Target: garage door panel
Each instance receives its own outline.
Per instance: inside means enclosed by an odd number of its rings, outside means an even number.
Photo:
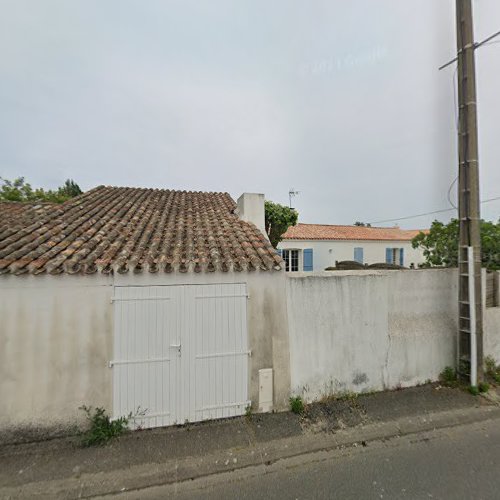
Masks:
[[[203,289],[196,299],[202,304],[196,308],[199,319],[197,323],[202,340],[196,354],[195,371],[197,375],[197,386],[206,387],[196,398],[196,412],[202,419],[226,417],[243,414],[248,403],[247,398],[248,348],[246,344],[246,285],[213,285]]]
[[[166,287],[116,287],[114,295],[115,319],[115,344],[113,366],[114,391],[113,412],[115,417],[146,411],[146,416],[137,420],[136,425],[147,427],[169,424],[171,417],[170,402],[172,398],[172,386],[173,380],[171,362],[172,354],[170,346],[174,332],[168,318],[172,316],[171,311],[175,303],[175,295]]]
[[[138,363],[127,365],[114,365],[114,377],[122,387],[118,388],[121,396],[116,416],[125,416],[131,413],[137,415],[133,423],[137,427],[149,427],[159,419],[163,425],[169,425],[171,418],[171,409],[169,403],[171,399],[169,391],[170,385],[169,369],[168,362],[164,361],[147,364]]]
[[[248,352],[246,332],[246,286],[242,284],[221,284],[217,285],[197,285],[138,287],[116,287],[114,299],[115,308],[114,393],[113,405],[115,417],[133,412],[139,408],[147,413],[136,422],[143,427],[150,427],[244,414],[247,403]]]
[[[199,393],[196,406],[198,419],[219,418],[244,414],[248,403],[246,396],[247,376],[246,364],[241,360],[237,361],[235,356],[228,356],[224,358],[207,358],[199,360],[196,366],[196,370],[198,382],[198,387],[205,387],[209,384],[214,386],[208,390],[204,390]]]

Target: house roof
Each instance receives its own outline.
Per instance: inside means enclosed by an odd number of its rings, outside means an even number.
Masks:
[[[307,224],[300,223],[289,228],[282,236],[282,240],[359,240],[388,241],[392,240],[397,241],[410,241],[422,230],[404,230],[397,227],[389,228],[354,226]]]
[[[153,189],[99,186],[60,205],[47,204],[43,205],[0,203],[0,274],[36,274],[133,272],[209,271],[280,270],[282,261],[264,235],[252,224],[241,220],[235,213],[236,204],[228,193],[193,192]]]
[[[0,201],[0,214],[2,218],[0,221],[0,227],[7,224],[11,226],[17,224],[22,224],[26,221],[28,222],[35,216],[41,215],[46,211],[50,211],[59,204],[48,202],[28,202],[6,201]]]

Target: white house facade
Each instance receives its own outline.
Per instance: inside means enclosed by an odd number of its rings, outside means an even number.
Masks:
[[[422,251],[412,247],[412,240],[421,230],[404,230],[397,227],[391,228],[378,228],[374,227],[304,224],[300,223],[288,229],[278,247],[286,265],[286,271],[292,272],[305,271],[322,271],[329,267],[334,267],[336,262],[347,261],[356,261],[362,264],[388,263],[400,265],[406,267],[416,267],[425,261]]]

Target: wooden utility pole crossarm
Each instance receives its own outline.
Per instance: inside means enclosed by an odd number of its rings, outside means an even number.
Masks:
[[[479,178],[476,86],[475,75],[475,50],[471,0],[456,0],[459,119],[458,141],[459,157],[459,177],[458,188],[459,210],[459,327],[458,350],[458,370],[462,376],[470,376],[472,385],[477,371],[476,383],[483,380],[482,293],[481,268],[480,219]],[[468,263],[473,255],[473,265]]]

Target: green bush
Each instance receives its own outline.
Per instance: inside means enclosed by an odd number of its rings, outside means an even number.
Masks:
[[[121,417],[115,420],[111,420],[105,409],[100,407],[94,408],[83,405],[80,409],[84,411],[89,424],[89,428],[81,433],[81,444],[86,447],[104,444],[111,439],[120,435],[128,430],[128,423],[132,418],[132,414],[130,414],[126,417]]]
[[[290,397],[290,399],[289,399],[291,411],[296,414],[302,414],[304,410],[304,404],[301,397],[300,396],[296,396],[294,397]]]
[[[456,383],[457,381],[457,375],[455,369],[447,365],[441,373],[440,372],[439,378],[442,383],[446,385],[452,385]]]
[[[469,390],[470,393],[476,396],[479,395],[480,392],[478,386],[469,386],[468,390]]]
[[[480,382],[478,386],[478,389],[480,393],[483,393],[488,392],[488,391],[490,387],[488,383],[486,382]]]

